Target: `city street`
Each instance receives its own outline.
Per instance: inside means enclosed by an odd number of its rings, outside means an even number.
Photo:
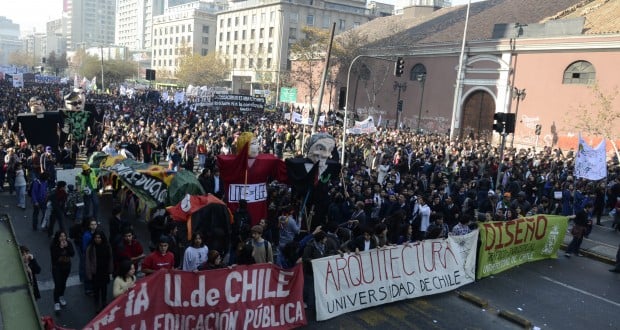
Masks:
[[[342,329],[346,328],[381,329],[388,327],[395,329],[518,329],[523,327],[499,316],[500,312],[514,313],[535,326],[545,329],[620,328],[616,313],[620,305],[620,275],[607,272],[611,266],[595,259],[582,257],[565,258],[561,250],[558,259],[548,260],[527,264],[463,287],[459,292],[455,291],[391,304],[359,311],[322,322],[316,322],[312,310],[307,311],[310,329]],[[11,215],[19,243],[28,245],[38,260],[43,270],[38,277],[42,296],[38,303],[40,315],[53,315],[58,325],[78,329],[83,327],[95,314],[95,307],[91,297],[85,295],[77,275],[78,257],[73,258],[73,269],[69,279],[66,297],[68,304],[59,315],[54,315],[52,297],[53,284],[50,271],[49,240],[44,232],[31,230],[31,208],[29,204],[26,211],[16,208],[14,196],[4,192],[0,194],[0,212]],[[597,227],[584,246],[605,246],[610,252],[620,239],[620,234],[609,230],[609,219],[605,219],[606,228]],[[105,195],[101,198],[102,206],[101,224],[107,233],[107,220],[110,216],[111,196]],[[140,220],[133,220],[140,241],[147,247],[148,231],[144,222]],[[458,296],[463,292],[472,294],[486,303],[482,308]]]

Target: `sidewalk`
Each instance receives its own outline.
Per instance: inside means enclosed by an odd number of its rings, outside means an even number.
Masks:
[[[612,229],[611,226],[613,219],[608,216],[604,216],[601,220],[602,226],[594,225],[592,231],[588,237],[589,238],[584,238],[581,248],[581,253],[585,256],[609,264],[614,265],[616,260],[616,255],[620,241],[620,233]],[[565,250],[572,239],[572,236],[568,230],[561,248]]]

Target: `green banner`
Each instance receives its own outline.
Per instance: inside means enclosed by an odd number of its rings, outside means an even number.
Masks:
[[[291,103],[297,102],[297,88],[291,88],[281,87],[280,90],[280,102]]]
[[[565,216],[543,215],[536,215],[531,217],[525,217],[510,221],[502,221],[481,223],[479,227],[481,244],[479,248],[478,259],[477,279],[502,272],[518,265],[533,261],[551,258],[557,258],[557,252],[564,239],[569,222]]]

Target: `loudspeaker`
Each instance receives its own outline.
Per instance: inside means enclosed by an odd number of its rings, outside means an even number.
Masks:
[[[146,80],[152,81],[156,80],[156,70],[150,69],[146,69]]]
[[[346,95],[347,95],[346,91],[346,87],[341,87],[339,92],[338,107],[339,110],[343,110],[345,108],[346,104]]]

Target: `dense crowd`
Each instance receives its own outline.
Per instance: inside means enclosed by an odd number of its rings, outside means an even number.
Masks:
[[[99,308],[105,306],[108,276],[115,272],[114,296],[130,289],[137,271],[148,274],[160,268],[177,268],[191,271],[219,268],[226,265],[271,262],[287,268],[302,262],[306,276],[312,276],[310,260],[333,254],[354,253],[393,244],[405,244],[419,240],[466,234],[483,221],[506,221],[537,214],[556,214],[570,216],[582,229],[568,253],[579,253],[579,245],[593,224],[600,225],[601,216],[609,212],[618,214],[614,226],[620,222],[620,174],[615,163],[609,162],[607,179],[596,183],[573,176],[574,152],[547,146],[537,149],[530,147],[506,148],[500,156],[498,145],[471,137],[451,141],[447,135],[417,133],[412,130],[395,130],[380,126],[375,134],[347,135],[345,144],[337,143],[332,159],[339,161],[343,152],[345,161],[339,176],[328,179],[329,204],[313,206],[326,209],[326,218],[308,221],[310,207],[287,185],[277,182],[270,185],[268,218],[251,221],[245,206],[234,212],[233,233],[238,236],[230,251],[210,249],[204,243],[204,233],[195,233],[188,243],[177,234],[177,225],[164,215],[152,219],[148,226],[151,231],[150,254],[136,239],[128,220],[123,218],[120,207],[115,206],[108,236],[100,231],[96,181],[89,166],[83,166],[84,180],[75,188],[54,180],[55,167],[75,167],[78,153],[91,154],[98,151],[111,155],[121,154],[146,163],[161,164],[172,169],[193,171],[206,192],[225,198],[216,156],[236,153],[236,138],[243,132],[253,132],[263,153],[271,153],[279,158],[303,156],[302,144],[311,137],[310,130],[284,119],[282,111],[258,113],[221,112],[198,106],[190,100],[177,104],[172,101],[153,102],[140,94],[132,98],[116,94],[87,94],[87,104],[94,104],[95,117],[82,140],[69,139],[60,146],[30,145],[16,122],[17,114],[29,112],[28,101],[33,95],[39,96],[48,110],[63,108],[63,95],[71,90],[70,86],[44,85],[16,89],[4,84],[0,86],[0,186],[16,196],[16,206],[26,209],[26,196],[32,199],[34,231],[43,223],[51,236],[56,222],[60,229],[53,238],[52,255],[59,283],[68,276],[67,265],[74,253],[79,255],[86,293],[94,293]],[[343,131],[328,118],[327,125],[318,129],[341,141]],[[62,284],[54,293],[57,311],[65,304]],[[312,305],[312,289],[305,291],[307,304]],[[67,237],[74,239],[75,251],[66,241]],[[76,204],[86,205],[76,212]],[[45,218],[46,211],[50,213],[49,222]]]

